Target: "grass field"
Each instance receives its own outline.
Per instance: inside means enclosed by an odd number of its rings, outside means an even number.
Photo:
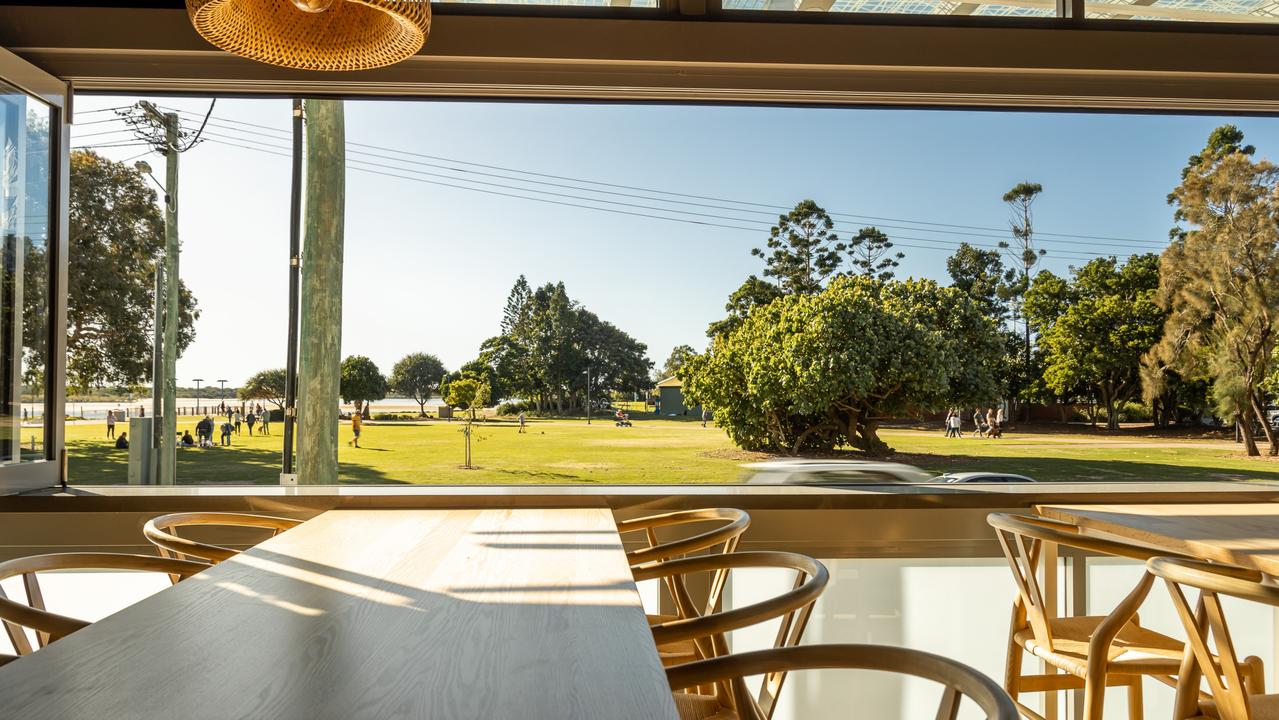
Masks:
[[[340,478],[349,483],[420,484],[639,484],[736,482],[742,475],[740,464],[766,457],[738,451],[721,430],[692,421],[637,419],[635,428],[618,428],[603,417],[590,426],[580,419],[530,420],[527,434],[518,434],[514,422],[490,422],[479,425],[472,445],[476,469],[462,469],[463,441],[460,422],[366,423],[361,448],[346,446],[351,430],[343,424],[339,446]],[[984,469],[1025,474],[1042,481],[1207,480],[1279,480],[1279,460],[1245,457],[1234,443],[1210,440],[1042,433],[1009,433],[1003,440],[945,439],[939,431],[885,430],[882,437],[899,451],[892,459],[936,472]],[[276,423],[269,437],[234,436],[232,448],[180,449],[178,475],[181,484],[272,484],[278,481],[282,424]],[[70,482],[81,484],[124,484],[127,480],[127,451],[117,451],[105,437],[104,423],[78,423],[67,426]],[[179,431],[194,428],[194,419],[179,424]]]

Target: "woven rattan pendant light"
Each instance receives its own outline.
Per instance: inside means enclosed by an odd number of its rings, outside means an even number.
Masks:
[[[367,69],[390,65],[410,57],[422,47],[430,28],[431,12],[428,0],[185,0],[194,28],[212,44],[228,52],[265,63],[296,69],[342,71]]]

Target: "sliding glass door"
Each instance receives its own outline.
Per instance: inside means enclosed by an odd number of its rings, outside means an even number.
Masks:
[[[58,272],[65,254],[65,85],[15,56],[0,49],[0,492],[46,487],[58,483],[62,441],[62,313],[65,272]]]

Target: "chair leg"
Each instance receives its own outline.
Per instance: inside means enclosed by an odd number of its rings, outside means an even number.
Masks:
[[[1107,675],[1106,658],[1102,657],[1090,656],[1085,677],[1084,692],[1084,720],[1102,720],[1103,716]]]
[[[1138,675],[1133,677],[1132,681],[1128,688],[1128,714],[1129,720],[1144,720],[1143,685],[1143,676]]]
[[[1006,666],[1005,689],[1014,700],[1019,700],[1020,689],[1024,651],[1022,647],[1015,642],[1009,638]]]

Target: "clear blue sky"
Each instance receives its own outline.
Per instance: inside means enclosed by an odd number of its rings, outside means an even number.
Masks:
[[[947,280],[944,260],[961,240],[992,245],[999,239],[942,233],[938,229],[998,236],[1009,220],[1001,194],[1020,180],[1040,182],[1045,190],[1035,207],[1037,228],[1045,232],[1122,238],[1109,240],[1040,236],[1049,254],[1045,266],[1059,272],[1091,255],[1157,250],[1166,240],[1172,214],[1165,201],[1187,156],[1201,148],[1209,132],[1224,121],[1238,124],[1263,157],[1279,157],[1279,118],[898,110],[501,103],[351,101],[346,104],[348,140],[389,149],[351,148],[401,160],[362,156],[365,161],[526,188],[522,193],[570,203],[591,204],[547,192],[732,217],[727,220],[613,205],[614,209],[754,228],[741,230],[618,214],[494,195],[519,191],[432,177],[416,177],[487,190],[476,192],[350,170],[347,179],[343,354],[369,354],[386,373],[404,353],[422,351],[438,354],[451,369],[474,357],[480,342],[496,332],[507,290],[521,272],[534,284],[564,280],[572,297],[648,345],[650,358],[659,364],[677,343],[704,348],[706,324],[721,317],[726,296],[761,265],[749,249],[762,244],[777,212],[754,205],[708,207],[670,204],[675,199],[724,206],[691,194],[785,207],[810,197],[833,213],[891,218],[909,222],[837,217],[843,236],[871,223],[881,226],[907,256],[898,274]],[[224,378],[233,386],[258,369],[284,366],[290,177],[288,158],[220,143],[287,146],[287,136],[234,121],[289,130],[288,100],[218,100],[204,142],[181,157],[181,275],[198,297],[202,312],[195,342],[178,364],[179,383]],[[511,173],[402,155],[398,151],[677,193],[669,196],[612,188],[616,196],[457,172],[461,167],[506,175]],[[118,122],[77,125],[72,145],[117,144],[128,137]],[[133,104],[138,97],[78,97],[77,122],[89,123],[113,116],[97,109]],[[193,130],[208,107],[208,100],[161,98],[159,104],[188,111],[183,125]],[[112,146],[99,151],[118,160],[134,158],[146,148]],[[937,223],[995,228],[996,232],[920,224]],[[413,160],[445,165],[446,169],[409,165]],[[164,160],[147,155],[159,177]],[[581,184],[527,176],[529,181]]]

